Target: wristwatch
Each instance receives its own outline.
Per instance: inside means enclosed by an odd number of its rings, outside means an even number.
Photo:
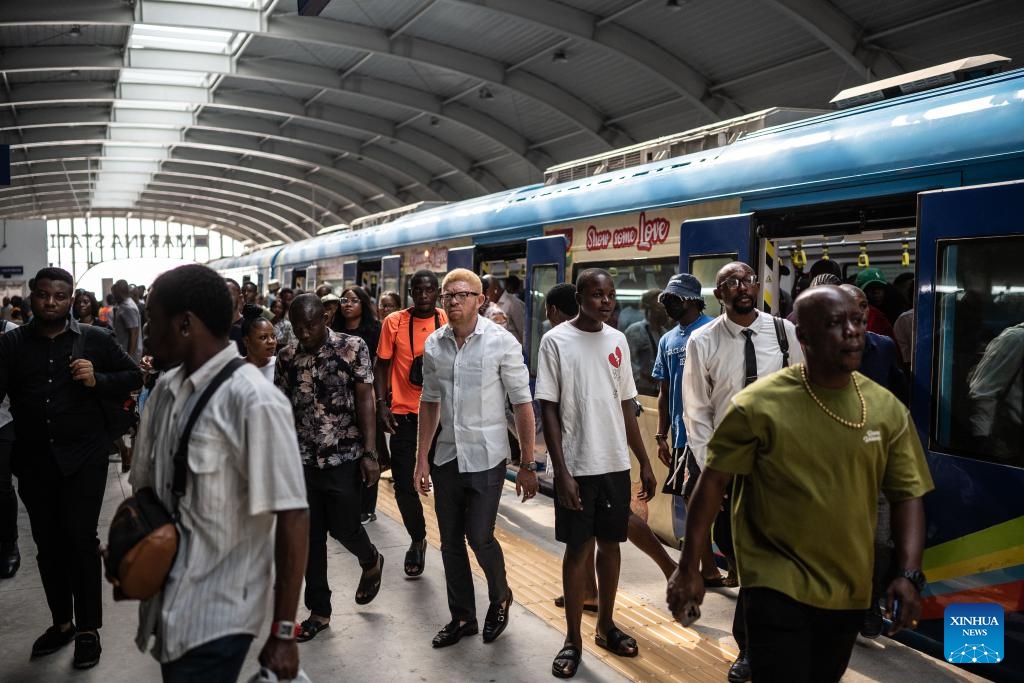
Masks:
[[[271,634],[278,639],[287,641],[291,641],[296,639],[298,627],[296,623],[292,621],[282,621],[274,621],[271,628]]]
[[[667,440],[667,436],[665,434],[659,433],[654,434],[654,438],[656,442],[662,440]]]
[[[896,576],[904,578],[911,582],[920,594],[924,589],[927,584],[926,575],[920,570],[915,570],[901,569]]]
[[[378,462],[377,452],[373,450],[363,450],[361,457],[363,458],[367,458],[375,462]]]
[[[536,472],[538,467],[536,461],[532,461],[520,464],[520,469],[524,469],[531,472]]]

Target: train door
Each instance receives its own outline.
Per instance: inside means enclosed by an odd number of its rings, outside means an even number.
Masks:
[[[358,280],[357,284],[365,290],[373,301],[377,300],[381,291],[380,283],[381,277],[381,259],[375,259],[373,260],[366,260],[358,262]]]
[[[400,300],[404,300],[401,295],[401,256],[397,255],[383,257],[381,260],[381,292],[388,291],[393,291],[399,294]]]
[[[532,381],[536,376],[536,360],[541,337],[550,328],[546,318],[545,296],[554,285],[565,281],[566,271],[566,256],[568,241],[564,235],[551,236],[528,239],[526,243],[526,315],[524,352]]]
[[[926,446],[936,490],[925,498],[928,529],[925,569],[929,576],[929,597],[925,599],[922,623],[937,640],[942,632],[942,608],[950,602],[997,602],[1005,608],[1005,665],[1020,673],[1024,647],[1022,535],[1024,531],[1024,366],[1024,244],[1020,215],[1024,200],[1024,181],[918,194],[919,221],[918,244],[919,258],[915,329],[913,416]]]
[[[751,260],[755,233],[753,224],[754,214],[748,213],[721,217],[689,219],[683,222],[681,230],[679,267],[681,272],[687,272],[695,276],[701,283],[707,311],[714,315],[720,311],[720,306],[713,293],[716,284],[715,279],[718,270],[727,263],[738,260],[750,264],[757,272],[758,268]]]
[[[476,246],[466,246],[449,249],[447,259],[447,267],[449,272],[457,268],[464,268],[475,272],[475,258]]]
[[[306,281],[305,288],[310,291],[315,291],[319,284],[318,279],[318,273],[319,269],[317,265],[311,265],[306,268]]]
[[[358,279],[358,261],[347,261],[343,263],[342,270],[342,288],[359,284]]]

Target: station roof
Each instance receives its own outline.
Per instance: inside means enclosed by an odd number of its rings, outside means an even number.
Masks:
[[[840,90],[971,55],[997,53],[1024,65],[1024,4],[1014,0],[328,0],[318,16],[298,16],[296,0],[0,0],[0,140],[11,144],[12,186],[0,189],[0,218],[131,215],[210,226],[254,245],[302,239],[334,225],[415,202],[453,201],[541,181],[547,167],[773,107],[823,108]]]

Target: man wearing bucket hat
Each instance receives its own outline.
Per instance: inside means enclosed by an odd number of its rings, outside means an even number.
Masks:
[[[888,283],[880,269],[874,268],[865,268],[858,273],[856,280],[856,286],[862,290],[867,298],[869,305],[867,321],[867,331],[893,338],[894,334],[892,326],[882,309],[885,303],[886,291]]]
[[[691,453],[686,447],[686,433],[683,421],[682,379],[687,343],[692,333],[714,319],[704,313],[705,303],[701,293],[701,284],[697,278],[687,273],[673,275],[658,299],[676,325],[660,339],[652,377],[660,382],[658,398],[658,432],[655,436],[659,459],[670,469],[662,492],[682,496],[687,501],[699,474],[699,469]],[[707,587],[722,587],[724,583],[715,564],[712,552],[710,538],[702,539],[702,571]]]

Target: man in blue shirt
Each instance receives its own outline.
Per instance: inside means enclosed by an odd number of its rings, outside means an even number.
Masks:
[[[683,496],[687,500],[699,473],[696,463],[692,457],[685,457],[687,440],[683,419],[682,381],[687,343],[693,331],[714,320],[703,312],[705,305],[701,292],[701,283],[693,276],[684,272],[671,277],[658,300],[677,324],[659,340],[656,360],[652,372],[652,377],[660,382],[658,401],[659,430],[655,437],[657,442],[659,459],[669,468],[669,475],[663,488],[664,493]],[[725,585],[714,561],[710,538],[703,540],[701,565],[706,587],[720,587]],[[688,461],[690,473],[686,473]]]

